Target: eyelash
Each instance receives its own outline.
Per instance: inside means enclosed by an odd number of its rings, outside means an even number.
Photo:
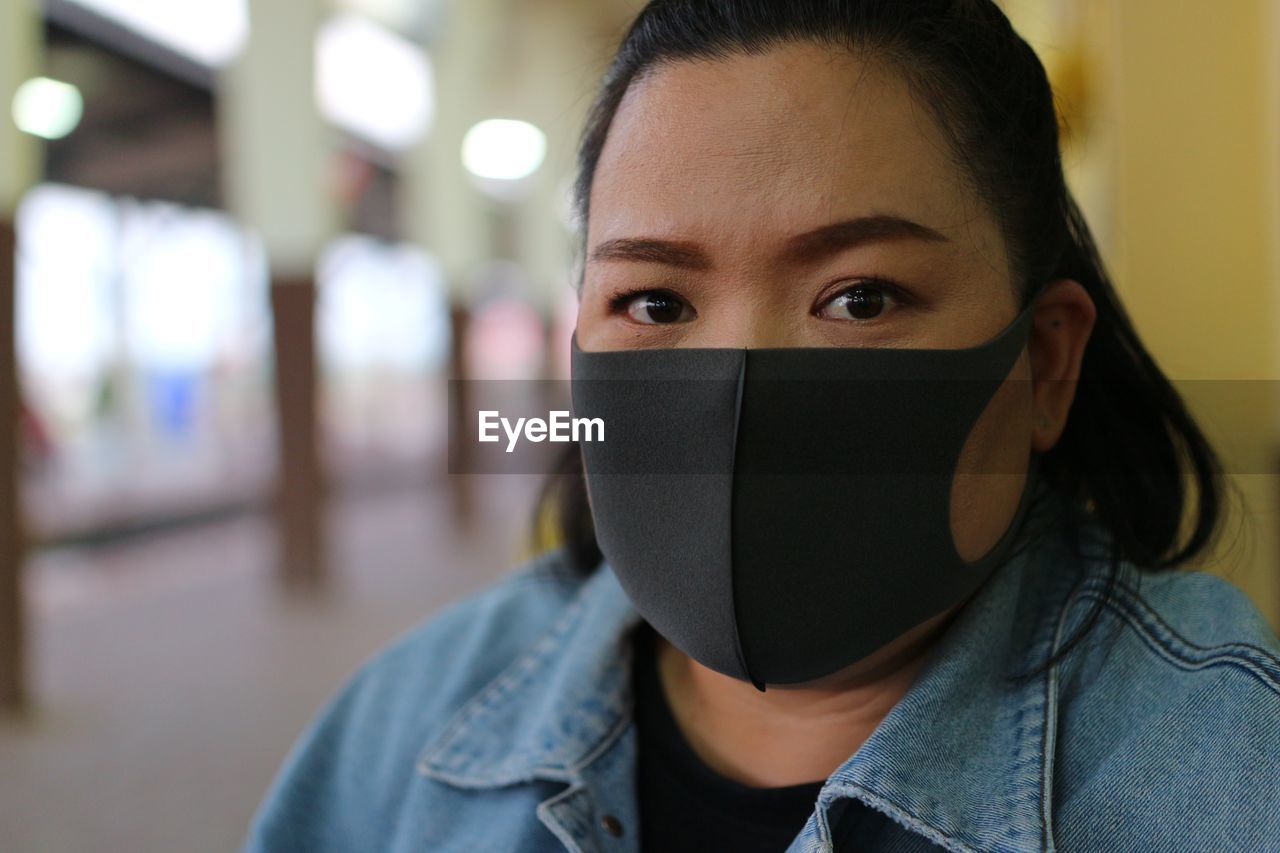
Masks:
[[[910,294],[897,282],[881,277],[870,276],[856,279],[845,279],[840,281],[816,302],[811,314],[816,315],[825,307],[842,294],[861,287],[872,287],[885,292],[899,305],[909,305],[914,301]],[[661,296],[688,303],[684,297],[672,290],[664,288],[638,288],[618,292],[609,298],[610,313],[626,313],[627,306],[639,296]]]
[[[883,291],[899,306],[911,305],[914,301],[912,295],[902,286],[896,282],[886,278],[871,276],[855,279],[845,279],[838,282],[817,301],[811,313],[816,315],[824,308],[841,295],[854,290],[865,287]]]
[[[625,313],[627,306],[639,296],[662,296],[678,300],[685,301],[683,297],[671,290],[659,288],[640,288],[631,290],[621,291],[609,298],[609,305],[612,313]]]

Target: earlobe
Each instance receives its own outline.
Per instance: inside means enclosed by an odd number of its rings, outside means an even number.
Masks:
[[[1072,280],[1059,280],[1048,285],[1038,301],[1031,340],[1029,344],[1033,386],[1033,413],[1036,419],[1032,446],[1039,452],[1046,452],[1057,443],[1066,424],[1080,375],[1085,351],[1096,320],[1096,309],[1092,300],[1082,285]]]

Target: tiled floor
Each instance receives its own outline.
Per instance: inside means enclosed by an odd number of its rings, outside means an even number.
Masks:
[[[7,853],[226,851],[236,848],[255,806],[296,734],[327,697],[358,664],[395,636],[442,606],[493,580],[516,561],[532,498],[534,478],[507,477],[482,483],[479,518],[470,535],[457,532],[443,494],[409,492],[341,501],[333,507],[335,564],[332,582],[323,594],[298,598],[280,593],[271,571],[272,531],[262,518],[250,517],[101,550],[40,554],[31,568],[35,713],[23,720],[0,718],[0,851]]]

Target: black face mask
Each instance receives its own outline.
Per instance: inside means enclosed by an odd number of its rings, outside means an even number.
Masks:
[[[656,630],[688,655],[714,670],[762,686],[810,681],[846,668],[919,624],[966,600],[1008,555],[1034,490],[1035,453],[1014,518],[998,543],[976,562],[965,562],[955,549],[950,526],[950,494],[962,446],[1028,342],[1034,299],[1010,326],[987,344],[960,350],[840,348],[740,349],[666,349],[584,352],[573,341],[572,366],[574,415],[605,420],[604,441],[581,445],[599,547],[638,611]]]

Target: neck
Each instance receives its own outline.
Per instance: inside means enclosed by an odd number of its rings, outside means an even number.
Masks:
[[[762,693],[749,683],[712,671],[659,637],[658,662],[662,685],[676,722],[695,752],[710,768],[735,781],[758,787],[778,787],[825,780],[858,749],[911,686],[954,611],[949,611],[922,624],[856,664],[820,680],[797,685],[771,685]]]

